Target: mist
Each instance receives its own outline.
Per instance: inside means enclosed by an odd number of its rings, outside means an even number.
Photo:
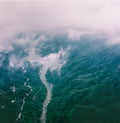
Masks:
[[[95,0],[87,1],[89,0],[69,1],[51,0],[49,1],[9,1],[0,2],[0,29],[1,31],[5,31],[9,33],[13,31],[20,31],[37,30],[45,30],[52,29],[60,27],[74,27],[81,28],[79,27],[85,28],[99,30],[105,30],[110,31],[110,29],[113,30],[119,30],[120,24],[119,25],[120,17],[120,16],[118,12],[120,11],[120,2],[117,0],[112,0],[106,1],[108,0],[104,0],[98,1],[100,0]]]
[[[20,41],[16,40],[13,41],[13,37],[19,33],[25,33],[29,35],[34,35],[35,33],[48,32],[52,34],[58,32],[65,32],[71,40],[72,39],[77,38],[77,39],[81,37],[80,36],[84,34],[101,35],[106,37],[108,44],[115,44],[120,43],[120,38],[119,34],[120,30],[120,14],[118,13],[120,10],[120,2],[117,0],[90,0],[92,1],[84,0],[77,0],[71,1],[73,0],[67,1],[69,0],[63,1],[58,0],[42,1],[44,0],[36,1],[19,1],[15,0],[17,1],[1,1],[0,4],[0,50],[5,50],[3,49],[12,50],[11,43],[28,43],[32,41],[28,41],[25,37],[25,40]]]

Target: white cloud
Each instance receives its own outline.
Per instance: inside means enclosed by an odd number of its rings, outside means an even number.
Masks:
[[[115,22],[119,20],[120,20],[119,9],[120,11],[120,2],[117,0],[109,0],[111,1],[103,0],[90,0],[92,1],[86,0],[79,0],[65,1],[52,0],[48,1],[33,1],[25,2],[21,1],[17,2],[0,2],[0,26],[4,28],[5,26],[7,31],[9,26],[14,29],[23,27],[28,29],[33,28],[41,28],[41,29],[53,27],[62,26],[72,26],[70,25],[77,26],[97,26],[104,24],[102,25],[107,25],[111,22]],[[116,23],[111,23],[109,26],[110,26]]]
[[[50,69],[51,71],[54,70],[58,70],[59,71],[62,66],[65,62],[64,56],[68,55],[66,54],[69,49],[64,50],[62,49],[57,53],[52,53],[46,56],[42,57],[36,53],[34,48],[30,50],[29,55],[29,56],[25,58],[25,61],[29,61],[30,62],[32,66],[40,65],[44,66],[44,69],[48,70],[46,69]]]
[[[14,55],[11,55],[9,61],[9,67],[12,68],[22,68],[24,65],[24,59],[21,59]]]
[[[0,1],[0,42],[4,39],[12,36],[19,32],[25,32],[49,30],[53,30],[60,27],[69,27],[80,28],[88,30],[104,32],[110,33],[112,32],[119,31],[120,29],[120,13],[119,15],[120,8],[120,4],[119,0],[67,0],[44,0],[46,1],[42,0],[35,1],[31,0],[21,1],[15,0],[17,1]]]

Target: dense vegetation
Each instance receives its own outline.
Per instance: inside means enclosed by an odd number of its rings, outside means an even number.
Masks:
[[[55,70],[53,71],[48,70],[46,75],[48,82],[52,82],[54,86],[52,94],[52,100],[48,107],[47,119],[47,123],[120,123],[120,116],[119,118],[120,111],[120,55],[119,51],[120,51],[119,45],[109,46],[105,44],[104,39],[88,36],[84,36],[80,39],[70,40],[64,35],[58,35],[50,38],[49,35],[47,40],[43,42],[39,42],[36,48],[36,52],[44,57],[48,54],[58,52],[61,48],[66,49],[64,48],[70,47],[66,57],[66,62],[61,69],[60,73]],[[1,63],[0,72],[0,123],[11,123],[15,122],[20,110],[20,108],[23,102],[23,99],[30,90],[31,89],[23,85],[25,82],[32,87],[33,90],[27,98],[26,98],[24,107],[22,111],[22,116],[18,123],[39,123],[42,108],[42,104],[44,100],[46,92],[45,88],[41,81],[39,77],[39,72],[40,66],[35,67],[31,66],[28,61],[25,64],[25,71],[21,67],[17,69],[9,67],[9,57],[13,54],[17,55],[17,57],[24,57],[28,55],[24,50],[27,48],[18,45],[14,45],[14,51],[7,53],[0,52],[0,58],[5,60]],[[16,88],[15,92],[12,91],[12,87]],[[12,100],[15,100],[15,102],[11,103]]]

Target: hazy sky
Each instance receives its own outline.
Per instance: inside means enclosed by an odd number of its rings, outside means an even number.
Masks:
[[[7,35],[11,35],[13,33],[21,31],[45,30],[48,29],[48,30],[60,27],[68,27],[83,28],[95,30],[106,31],[111,33],[115,31],[115,34],[117,30],[119,33],[120,25],[120,0],[41,0],[37,1],[33,0],[20,1],[16,0],[16,1],[11,0],[7,1],[5,0],[0,2],[0,31],[1,37],[7,34]]]

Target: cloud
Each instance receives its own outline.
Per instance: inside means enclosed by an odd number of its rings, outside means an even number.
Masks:
[[[120,28],[120,13],[119,15],[120,8],[120,4],[119,0],[108,0],[110,1],[104,0],[56,0],[42,1],[44,0],[32,1],[34,0],[29,1],[29,0],[24,1],[20,1],[16,0],[17,1],[1,1],[0,4],[0,42],[3,40],[7,39],[9,37],[13,37],[16,33],[23,32],[29,32],[46,31],[57,30],[60,28],[67,27],[78,28],[86,30],[90,32],[92,31],[110,33],[119,32]],[[71,33],[70,35],[75,35]]]
[[[78,0],[70,1],[64,1],[52,0],[48,1],[29,1],[23,2],[25,1],[4,2],[0,2],[0,14],[1,22],[0,20],[1,25],[0,26],[2,27],[7,26],[11,26],[15,29],[17,25],[19,29],[21,26],[29,29],[34,27],[35,28],[41,28],[41,29],[59,26],[73,25],[80,26],[89,26],[94,24],[94,27],[97,26],[104,24],[102,25],[108,25],[108,22],[115,22],[119,20],[120,20],[120,16],[118,12],[120,3],[118,0],[109,0],[111,1],[104,0],[98,1],[100,0],[92,0],[90,1],[86,0],[82,0],[76,1]],[[112,25],[116,23],[112,23],[108,26]],[[115,3],[118,2],[117,4]]]
[[[54,70],[58,70],[59,71],[62,66],[65,62],[65,58],[63,57],[67,56],[67,51],[70,49],[59,49],[61,50],[57,53],[52,53],[46,56],[42,57],[36,53],[34,48],[30,50],[29,54],[25,59],[25,61],[29,61],[30,62],[32,66],[41,65],[45,67],[43,68],[47,70],[48,69],[52,70],[50,71]]]
[[[9,61],[9,67],[14,68],[19,68],[24,66],[24,60],[19,59],[21,58],[18,59],[15,55],[11,55]]]

